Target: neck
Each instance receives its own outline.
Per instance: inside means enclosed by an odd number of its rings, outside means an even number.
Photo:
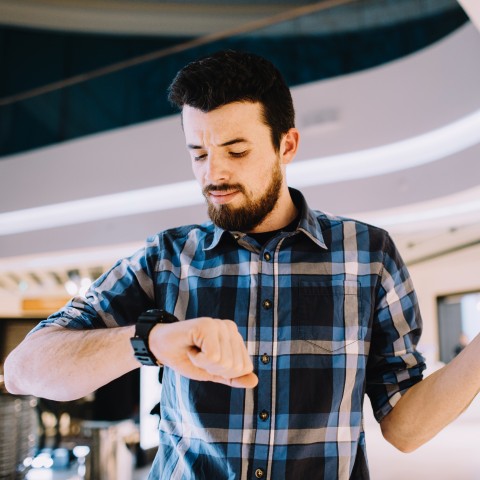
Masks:
[[[284,186],[281,191],[279,198],[274,208],[261,223],[248,233],[260,233],[279,230],[289,224],[294,220],[298,213],[297,209],[292,200],[287,186]]]

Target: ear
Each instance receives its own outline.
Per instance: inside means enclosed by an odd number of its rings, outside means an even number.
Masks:
[[[295,128],[290,128],[287,132],[283,137],[281,142],[280,149],[281,160],[283,164],[289,164],[294,158],[297,152],[299,144],[300,136],[299,131]]]

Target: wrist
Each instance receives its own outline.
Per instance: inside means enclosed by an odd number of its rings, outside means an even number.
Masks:
[[[130,338],[135,358],[143,365],[154,366],[161,365],[155,356],[151,351],[149,341],[152,331],[156,325],[178,322],[178,319],[173,315],[163,310],[154,309],[144,312],[140,315],[135,326],[134,336]]]

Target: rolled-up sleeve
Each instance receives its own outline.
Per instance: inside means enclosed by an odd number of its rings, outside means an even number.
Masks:
[[[120,260],[107,272],[93,282],[84,297],[77,296],[73,298],[61,309],[39,323],[32,331],[54,325],[72,329],[85,329],[106,328],[130,325],[134,323],[141,312],[154,307],[154,283],[151,253],[156,247],[152,238],[150,244],[137,251],[131,256]]]
[[[387,234],[385,238],[383,265],[376,291],[375,307],[373,320],[371,344],[367,367],[367,384],[366,391],[371,401],[375,417],[380,422],[391,410],[406,391],[423,378],[422,372],[425,368],[425,362],[423,357],[417,350],[417,344],[419,340],[422,328],[422,322],[417,299],[413,284],[406,267],[392,240]]]

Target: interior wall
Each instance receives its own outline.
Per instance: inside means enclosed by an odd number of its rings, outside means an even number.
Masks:
[[[1,316],[3,317],[7,316],[14,317],[21,315],[21,296],[15,295],[9,291],[0,288],[0,294]]]

